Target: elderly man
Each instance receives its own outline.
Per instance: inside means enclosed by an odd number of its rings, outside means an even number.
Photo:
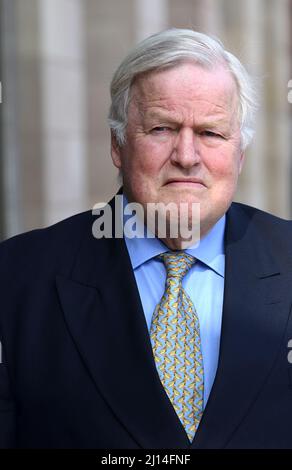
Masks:
[[[124,209],[134,203],[140,205],[144,215],[137,220],[145,236],[101,237],[100,218],[88,211],[46,229],[31,232],[4,242],[0,248],[1,307],[0,322],[3,361],[0,367],[0,442],[2,447],[137,448],[189,449],[194,448],[292,448],[290,428],[292,419],[291,370],[287,357],[287,344],[292,335],[291,304],[292,300],[291,223],[244,205],[232,203],[244,159],[244,151],[252,137],[255,106],[254,89],[250,78],[241,63],[217,41],[205,35],[189,30],[170,29],[146,39],[127,56],[114,75],[111,88],[112,103],[110,113],[113,164],[120,170],[123,184],[120,194]],[[179,230],[175,236],[169,230],[174,223],[182,225],[174,210],[166,211],[164,236],[151,226],[151,237],[146,229],[148,211],[153,204],[178,208],[177,215],[186,214],[187,228],[193,224],[192,209],[199,206],[199,243],[184,238]],[[120,214],[113,200],[109,205],[116,225]]]

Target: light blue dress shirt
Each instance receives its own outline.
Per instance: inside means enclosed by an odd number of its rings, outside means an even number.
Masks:
[[[224,247],[225,215],[223,216],[195,248],[191,247],[185,250],[198,260],[183,279],[183,286],[193,302],[199,318],[200,324],[201,344],[204,369],[204,408],[206,404],[215,378],[218,364],[221,329],[223,302],[225,260]],[[159,254],[170,250],[164,243],[157,238],[130,238],[125,235],[125,240],[134,272],[149,332],[150,330],[152,316],[156,306],[160,301],[165,289],[166,271],[163,263],[155,258]],[[123,204],[127,203],[125,196]]]

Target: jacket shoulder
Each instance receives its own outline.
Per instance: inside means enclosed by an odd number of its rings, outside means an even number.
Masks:
[[[240,213],[256,223],[268,224],[272,226],[279,226],[286,227],[291,230],[292,228],[292,220],[285,219],[262,210],[242,203],[234,202],[230,209],[231,211],[239,214]]]
[[[228,215],[235,221],[236,221],[244,227],[247,227],[255,233],[256,232],[260,237],[273,247],[277,246],[280,249],[285,252],[291,252],[292,226],[292,221],[284,219],[261,210],[241,203],[233,203],[228,211]]]
[[[90,232],[93,220],[92,211],[87,211],[68,218],[48,227],[34,230],[14,236],[0,243],[0,277],[7,276],[8,272],[17,270],[18,275],[26,273],[30,270],[35,273],[42,268],[64,264],[67,268],[72,263],[74,256],[83,240],[84,234]]]

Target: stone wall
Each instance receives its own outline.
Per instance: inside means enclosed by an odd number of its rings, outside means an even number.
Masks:
[[[262,79],[262,107],[257,120],[257,135],[254,143],[248,151],[236,199],[250,204],[284,217],[291,217],[291,106],[287,101],[288,85],[291,74],[291,0],[197,0],[1,0],[2,83],[3,87],[2,120],[2,155],[1,166],[4,212],[1,217],[4,227],[2,238],[33,228],[47,225],[78,212],[92,207],[95,202],[109,199],[118,186],[117,173],[111,164],[109,134],[106,120],[109,103],[109,83],[114,69],[135,42],[156,31],[169,27],[189,27],[218,36],[230,51],[238,55],[254,74]]]

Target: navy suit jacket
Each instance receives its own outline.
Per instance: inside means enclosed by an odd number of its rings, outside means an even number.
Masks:
[[[51,448],[173,449],[236,448],[292,448],[292,366],[288,360],[288,342],[292,337],[291,303],[292,299],[292,224],[247,206],[234,203],[228,211],[225,242],[226,265],[223,316],[218,371],[204,414],[194,440],[190,445],[186,434],[160,382],[154,362],[150,340],[129,256],[123,239],[97,239],[92,236],[93,217],[90,211],[70,218],[46,229],[32,231],[3,242],[0,246],[0,337],[2,344],[2,362],[0,366],[0,447]]]

